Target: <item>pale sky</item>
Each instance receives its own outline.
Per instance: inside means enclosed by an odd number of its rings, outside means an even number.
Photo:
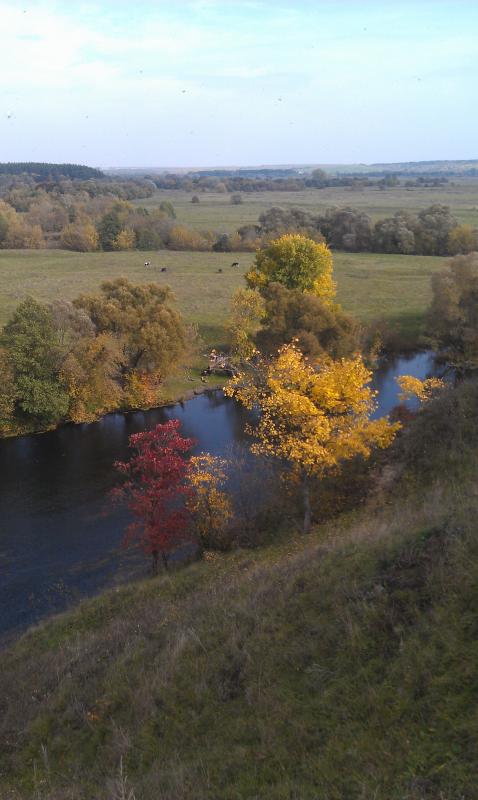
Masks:
[[[115,0],[46,2],[0,0],[0,161],[45,161],[86,163],[95,166],[197,166],[302,163],[339,163],[478,158],[478,0],[251,0]]]

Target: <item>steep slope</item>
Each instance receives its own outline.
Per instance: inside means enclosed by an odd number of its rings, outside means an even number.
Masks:
[[[359,512],[340,519],[305,538],[280,535],[278,544],[263,550],[212,558],[171,575],[109,592],[32,631],[0,656],[0,797],[15,800],[111,800],[122,797],[131,800],[253,800],[355,800],[458,800],[478,797],[476,744],[478,729],[478,495],[475,482],[478,433],[476,387],[468,385],[423,413],[396,448],[395,476],[401,466],[401,488],[381,495]]]

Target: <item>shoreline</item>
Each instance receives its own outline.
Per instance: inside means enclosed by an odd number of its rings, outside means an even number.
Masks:
[[[4,433],[0,435],[0,441],[19,439],[32,436],[39,436],[53,432],[69,426],[73,426],[77,427],[85,425],[94,425],[99,423],[110,415],[119,414],[126,415],[144,412],[152,411],[157,409],[174,407],[175,405],[182,404],[204,394],[210,394],[223,391],[224,386],[220,385],[213,386],[202,386],[189,390],[175,399],[169,399],[154,405],[142,407],[124,408],[120,408],[110,411],[94,420],[79,422],[75,422],[71,420],[66,420],[58,424],[41,430],[20,432]]]

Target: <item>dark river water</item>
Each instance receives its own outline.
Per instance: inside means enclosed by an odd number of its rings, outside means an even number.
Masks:
[[[244,442],[244,412],[238,404],[217,392],[199,396],[185,403],[152,411],[109,415],[98,423],[66,426],[50,433],[0,441],[0,637],[25,627],[54,611],[61,610],[76,600],[140,570],[146,575],[147,561],[134,559],[120,548],[127,515],[119,510],[111,511],[107,499],[115,479],[113,461],[128,459],[128,436],[174,418],[181,419],[183,435],[197,439],[196,452],[206,450],[218,455],[226,454],[233,444]],[[376,370],[373,383],[379,394],[376,416],[388,413],[399,402],[395,376],[408,373],[423,378],[434,372],[432,353],[421,353],[386,362]]]

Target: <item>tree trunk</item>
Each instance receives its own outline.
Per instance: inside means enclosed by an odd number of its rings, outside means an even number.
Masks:
[[[311,508],[310,504],[309,481],[309,476],[304,471],[302,484],[304,517],[303,524],[303,533],[307,535],[310,531],[311,525]]]
[[[157,576],[158,574],[158,557],[159,555],[157,550],[153,550],[152,553],[152,558],[153,562],[152,567],[152,572],[153,576]]]

